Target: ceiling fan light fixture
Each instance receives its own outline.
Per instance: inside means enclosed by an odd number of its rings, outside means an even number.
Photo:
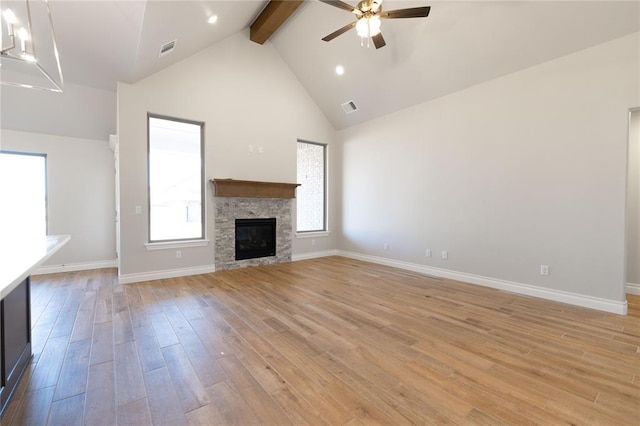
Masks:
[[[364,37],[368,37],[368,24],[367,19],[363,17],[358,20],[356,26],[356,31],[358,36],[364,38]]]
[[[362,38],[369,38],[380,34],[381,30],[381,21],[378,15],[372,15],[374,16],[360,18],[356,24],[357,35]]]
[[[381,21],[379,15],[375,15],[370,18],[369,19],[369,36],[372,37],[377,35],[380,34],[381,30]]]
[[[323,41],[328,42],[354,28],[361,41],[361,46],[369,46],[372,41],[377,50],[387,45],[381,32],[381,19],[418,18],[423,18],[429,16],[430,6],[415,7],[382,12],[382,0],[361,0],[356,7],[354,7],[340,0],[319,0],[322,2],[337,8],[351,12],[356,15],[357,20],[350,23],[322,38]]]

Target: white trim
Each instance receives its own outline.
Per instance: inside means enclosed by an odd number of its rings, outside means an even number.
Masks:
[[[636,295],[640,295],[640,284],[632,283],[626,283],[626,293],[629,294]]]
[[[522,283],[515,282],[433,267],[385,258],[374,256],[338,250],[336,254],[345,257],[399,268],[424,274],[461,281],[493,288],[514,293],[570,304],[622,315],[626,315],[628,308],[627,302],[606,299],[558,290],[545,288]]]
[[[144,244],[147,250],[163,250],[180,248],[199,247],[208,246],[210,239],[202,239],[200,240],[177,241],[161,242],[153,242]]]
[[[118,279],[120,284],[128,284],[147,281],[180,277],[204,274],[215,272],[215,265],[209,265],[200,267],[176,269],[150,272],[129,274],[119,275]]]
[[[330,232],[328,231],[310,231],[308,232],[296,232],[295,237],[298,239],[311,238],[326,237],[330,236]]]
[[[116,268],[117,264],[116,260],[106,260],[104,261],[90,262],[72,263],[68,264],[48,265],[42,266],[32,273],[32,275],[37,275],[57,273],[89,270],[109,268]]]
[[[292,255],[292,261],[299,261],[313,259],[318,258],[338,255],[338,250],[327,250],[325,251],[319,251],[307,253],[296,254]]]

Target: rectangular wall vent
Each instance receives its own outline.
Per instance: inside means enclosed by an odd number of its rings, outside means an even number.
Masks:
[[[161,57],[171,53],[175,46],[176,40],[174,40],[169,42],[162,45],[159,52],[159,57]]]
[[[346,114],[349,114],[358,110],[358,108],[354,102],[353,100],[345,102],[341,105]]]

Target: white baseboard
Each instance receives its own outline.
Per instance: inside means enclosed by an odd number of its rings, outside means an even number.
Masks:
[[[32,275],[52,274],[55,273],[69,272],[98,269],[111,268],[117,267],[117,260],[104,260],[106,261],[88,262],[76,263],[53,265],[49,265],[41,266],[32,273]]]
[[[626,315],[628,308],[627,302],[600,298],[574,293],[540,287],[531,285],[461,272],[438,268],[380,257],[338,250],[337,255],[403,269],[428,275],[456,280],[488,287],[510,292],[570,304],[622,315]],[[640,290],[640,286],[636,289]]]
[[[506,291],[613,313],[623,315],[627,314],[628,306],[626,301],[622,302],[551,289],[515,282],[422,265],[403,261],[339,250],[328,250],[292,255],[292,261],[299,261],[330,256],[341,256],[393,267],[433,276],[451,279],[484,286]],[[119,284],[125,284],[194,275],[205,274],[215,272],[215,265],[208,266],[119,275]],[[67,272],[117,267],[117,262],[113,260],[105,261],[43,266],[36,270],[33,275]],[[640,284],[626,283],[626,294],[640,295]]]
[[[185,268],[141,273],[127,274],[121,274],[118,279],[120,284],[126,284],[172,278],[210,273],[215,272],[215,266],[213,265],[191,268]]]
[[[640,284],[632,283],[627,283],[626,286],[626,293],[629,294],[636,295],[640,295]]]
[[[292,261],[297,261],[313,259],[318,258],[338,255],[339,251],[337,250],[328,250],[324,251],[319,251],[292,255]]]

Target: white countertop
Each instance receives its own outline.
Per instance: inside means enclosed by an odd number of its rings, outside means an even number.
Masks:
[[[59,236],[43,236],[40,238],[32,238],[15,241],[0,241],[0,300],[4,299],[13,290],[28,276],[46,260],[56,252],[70,240],[70,235],[63,235]]]

